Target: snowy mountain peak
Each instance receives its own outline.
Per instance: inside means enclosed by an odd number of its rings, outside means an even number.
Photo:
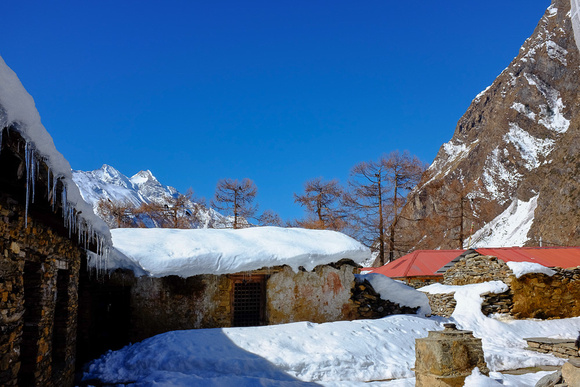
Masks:
[[[110,165],[105,164],[99,169],[91,171],[73,171],[73,180],[77,185],[85,201],[92,205],[96,214],[99,200],[106,199],[116,203],[125,203],[135,207],[148,203],[154,203],[171,206],[171,200],[181,194],[173,187],[164,185],[157,180],[150,170],[143,170],[129,178]],[[214,210],[206,208],[196,203],[190,202],[188,207],[196,209],[196,217],[191,219],[191,228],[224,228],[230,223],[228,219]],[[155,222],[145,219],[145,225],[155,227]]]
[[[94,176],[108,183],[122,186],[126,187],[130,187],[132,185],[128,178],[116,169],[110,165],[105,164],[99,169],[95,170],[91,172]]]
[[[130,181],[137,185],[142,185],[147,183],[150,182],[154,184],[158,184],[160,185],[159,181],[154,177],[150,170],[142,170],[130,178]]]

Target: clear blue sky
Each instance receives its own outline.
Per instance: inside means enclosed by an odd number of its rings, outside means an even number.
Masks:
[[[285,219],[302,216],[302,209],[293,202],[293,192],[301,192],[305,181],[313,177],[336,178],[345,183],[352,165],[394,150],[408,150],[430,164],[441,145],[452,137],[457,122],[474,98],[510,63],[549,5],[549,0],[341,1],[108,1],[7,1],[2,6],[2,32],[0,36],[0,54],[17,75],[35,100],[43,122],[61,153],[68,159],[73,169],[92,170],[108,163],[128,176],[147,168],[162,182],[183,192],[191,186],[197,195],[211,198],[219,178],[252,178],[258,186],[260,210],[273,209]]]

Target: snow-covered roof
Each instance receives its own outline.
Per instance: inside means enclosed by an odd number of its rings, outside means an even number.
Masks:
[[[125,262],[119,259],[106,268],[111,269],[115,267],[130,268],[136,264],[140,266],[147,275],[158,277],[173,275],[184,277],[202,274],[228,274],[284,265],[290,266],[296,272],[301,267],[310,271],[317,266],[337,262],[344,258],[350,259],[359,264],[370,257],[370,250],[359,242],[339,232],[324,230],[312,230],[296,228],[262,227],[235,230],[229,229],[112,229],[113,247],[128,258]]]
[[[73,228],[81,234],[86,233],[89,238],[96,235],[100,245],[109,245],[111,240],[108,226],[94,214],[92,207],[83,200],[78,188],[72,179],[72,174],[70,164],[56,149],[52,138],[42,124],[33,99],[30,94],[26,91],[15,73],[6,64],[0,56],[0,139],[4,128],[11,128],[17,131],[27,143],[27,151],[31,162],[27,170],[28,177],[26,181],[32,181],[34,177],[34,165],[36,161],[42,161],[47,165],[55,179],[61,181],[64,187],[65,197],[63,204],[64,217],[73,218],[67,220],[67,225]],[[67,213],[69,209],[72,213]]]

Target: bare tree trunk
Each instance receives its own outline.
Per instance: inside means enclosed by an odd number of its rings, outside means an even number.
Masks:
[[[375,175],[377,178],[378,196],[379,218],[379,262],[381,266],[385,264],[385,249],[384,226],[383,207],[381,179],[381,174],[379,173]]]

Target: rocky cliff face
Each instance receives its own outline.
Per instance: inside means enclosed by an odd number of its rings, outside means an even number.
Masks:
[[[473,241],[480,245],[512,245],[517,244],[538,245],[541,239],[544,243],[563,245],[579,245],[580,239],[580,53],[575,40],[571,19],[570,0],[553,0],[531,36],[522,46],[518,55],[490,86],[476,97],[457,125],[452,139],[442,146],[428,172],[409,197],[409,202],[403,211],[407,217],[415,220],[403,223],[401,231],[412,236],[415,248],[458,247],[456,241],[451,241],[445,231],[437,237],[428,231],[425,225],[430,219],[434,222],[451,182],[457,180],[466,185],[474,183],[470,198],[484,197],[497,205],[487,218],[488,226],[474,235]],[[436,186],[439,194],[432,195]],[[518,212],[521,219],[513,218]],[[494,217],[496,222],[488,224]]]

